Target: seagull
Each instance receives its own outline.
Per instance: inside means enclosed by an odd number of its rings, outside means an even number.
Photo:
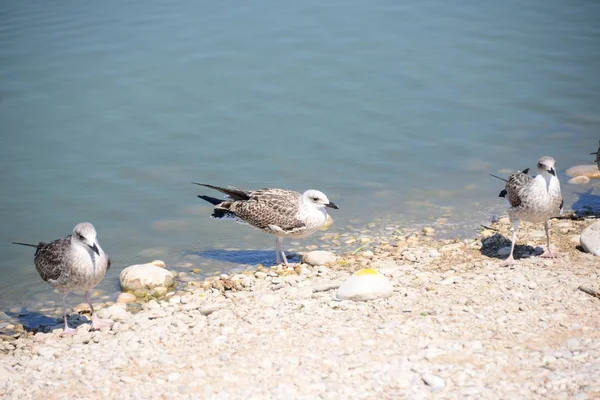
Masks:
[[[267,188],[258,190],[246,191],[231,187],[225,188],[194,182],[192,183],[219,191],[227,196],[230,200],[223,200],[199,194],[198,197],[214,205],[212,218],[221,219],[230,219],[242,224],[253,226],[263,231],[276,236],[276,262],[288,265],[283,248],[283,237],[302,238],[309,236],[321,228],[326,222],[328,215],[326,211],[326,207],[338,209],[337,205],[330,201],[325,194],[317,190],[308,190],[301,194],[293,190]]]
[[[600,147],[599,145],[598,151],[594,153],[590,153],[590,155],[596,155],[596,157],[595,161],[597,164],[599,171],[600,169]]]
[[[520,220],[536,223],[544,223],[547,240],[547,247],[541,257],[553,258],[557,256],[557,252],[551,249],[550,244],[549,219],[558,216],[562,213],[563,203],[559,181],[556,176],[555,163],[553,158],[545,156],[539,159],[537,163],[538,175],[533,178],[528,175],[529,169],[511,175],[508,180],[491,175],[506,182],[506,188],[500,192],[499,197],[504,197],[509,205],[508,213],[513,226],[513,234],[510,253],[509,257],[499,265],[503,266],[513,265],[515,261],[513,255],[518,226]]]
[[[76,225],[71,235],[47,243],[41,242],[36,245],[18,242],[11,242],[14,244],[32,247],[36,248],[34,263],[41,278],[62,294],[63,300],[63,314],[65,327],[63,334],[74,334],[78,330],[68,327],[66,301],[68,293],[72,291],[84,291],[92,313],[91,329],[99,329],[112,325],[112,321],[100,319],[96,314],[91,299],[90,291],[103,279],[106,272],[110,267],[112,261],[99,245],[95,228],[91,223],[84,222]]]

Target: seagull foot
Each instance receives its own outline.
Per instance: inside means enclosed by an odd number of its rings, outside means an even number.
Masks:
[[[516,263],[512,255],[511,254],[508,258],[501,263],[500,262],[500,267],[507,267],[515,264]]]
[[[92,322],[91,325],[91,329],[95,330],[99,330],[103,328],[110,328],[114,323],[114,321],[107,319],[101,319],[94,313],[91,318]]]
[[[540,257],[545,258],[556,258],[560,255],[559,254],[557,251],[553,251],[549,246],[546,250]]]
[[[77,333],[77,329],[76,328],[72,328],[67,325],[66,325],[63,332],[59,335],[64,336],[71,336],[76,334]]]

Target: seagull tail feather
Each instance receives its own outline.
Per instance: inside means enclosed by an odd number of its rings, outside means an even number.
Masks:
[[[198,197],[214,205],[217,205],[225,201],[220,199],[219,199],[204,195],[198,195]]]
[[[488,174],[491,176],[501,180],[505,182],[508,182],[508,180],[498,176],[492,174]]]
[[[19,242],[10,242],[13,244],[25,246],[37,248],[38,246],[39,245],[33,244],[31,244]]]

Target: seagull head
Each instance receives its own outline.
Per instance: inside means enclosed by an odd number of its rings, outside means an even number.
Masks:
[[[87,222],[83,222],[76,225],[73,230],[72,240],[76,242],[86,246],[98,255],[100,255],[98,246],[96,240],[97,233],[93,225]]]
[[[537,168],[539,173],[544,176],[547,177],[549,173],[549,175],[556,177],[556,173],[555,166],[556,162],[552,157],[546,156],[541,158],[540,158],[537,163]]]
[[[302,199],[305,204],[313,205],[314,207],[319,208],[330,207],[328,208],[338,209],[338,206],[332,202],[331,203],[325,194],[317,190],[310,189],[304,192]]]

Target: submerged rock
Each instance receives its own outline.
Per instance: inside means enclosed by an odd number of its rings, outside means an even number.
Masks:
[[[331,266],[336,264],[337,258],[333,253],[327,251],[319,250],[315,250],[317,251],[312,251],[305,254],[302,259],[302,262],[314,266]]]
[[[566,170],[566,175],[572,177],[585,176],[591,179],[600,179],[600,170],[597,165],[577,165]]]
[[[140,289],[150,289],[160,286],[169,287],[174,285],[174,281],[173,276],[170,271],[152,264],[141,264],[130,266],[122,270],[119,276],[120,284],[123,291],[134,291]]]
[[[584,175],[580,175],[572,178],[567,182],[570,184],[586,184],[590,182],[590,178]]]
[[[333,218],[328,214],[325,222],[321,228],[320,227],[320,231],[325,231],[329,229],[333,224],[334,222]]]
[[[581,245],[586,252],[593,254],[600,257],[600,221],[597,221],[586,228],[582,231],[580,238]]]
[[[374,269],[360,269],[344,281],[337,291],[334,297],[337,300],[343,300],[366,301],[388,297],[393,294],[393,286],[389,280],[381,273]]]

